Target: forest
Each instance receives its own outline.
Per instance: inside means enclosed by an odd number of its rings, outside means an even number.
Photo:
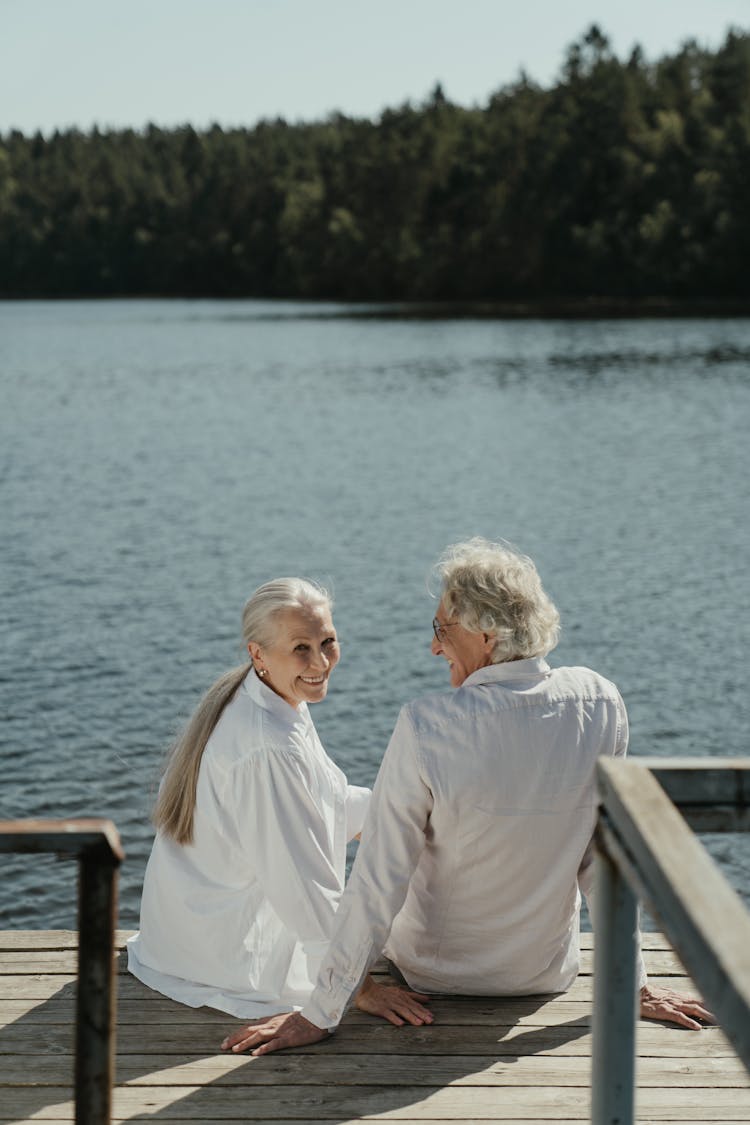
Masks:
[[[734,29],[716,51],[686,41],[675,54],[649,62],[639,48],[619,60],[601,29],[593,26],[567,50],[558,78],[546,89],[524,76],[498,90],[483,107],[463,107],[449,102],[438,84],[424,103],[387,109],[375,120],[336,115],[312,124],[269,119],[243,129],[182,127],[58,132],[28,137],[16,131],[0,135],[0,297],[192,296],[441,301],[486,301],[595,298],[748,299],[750,292],[750,34]]]

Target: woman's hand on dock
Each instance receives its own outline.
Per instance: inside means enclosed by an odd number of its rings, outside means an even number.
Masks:
[[[669,988],[646,985],[640,991],[640,1014],[642,1018],[672,1022],[688,1028],[698,1030],[705,1024],[715,1024],[716,1020],[700,999],[687,997]]]
[[[328,1030],[319,1028],[296,1012],[278,1015],[270,1018],[253,1021],[242,1029],[225,1038],[221,1045],[222,1050],[230,1050],[234,1053],[240,1053],[252,1048],[251,1055],[258,1056],[281,1049],[306,1045],[322,1040],[328,1036]]]
[[[384,1018],[398,1027],[406,1023],[417,1026],[433,1023],[433,1016],[430,1010],[423,1005],[430,997],[397,985],[388,985],[376,983],[369,975],[356,997],[355,1004],[360,1010]]]

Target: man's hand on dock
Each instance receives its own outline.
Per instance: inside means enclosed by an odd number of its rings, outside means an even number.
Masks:
[[[362,1011],[384,1018],[396,1026],[402,1026],[406,1023],[416,1026],[433,1023],[433,1013],[423,1004],[429,1000],[428,996],[397,985],[376,983],[372,977],[368,975],[355,1000],[356,1006]]]
[[[700,999],[687,997],[669,988],[646,985],[640,991],[640,1018],[672,1022],[688,1028],[698,1030],[705,1024],[715,1024],[716,1020]]]
[[[277,1015],[270,1018],[253,1021],[245,1027],[224,1039],[221,1045],[222,1050],[230,1050],[234,1053],[240,1053],[252,1048],[251,1055],[258,1056],[278,1050],[311,1044],[327,1037],[328,1031],[318,1027],[296,1012]]]
[[[252,1049],[250,1054],[257,1056],[283,1049],[307,1045],[320,1041],[328,1035],[328,1031],[313,1024],[298,1013],[285,1013],[270,1018],[252,1021],[243,1028],[226,1037],[221,1044],[221,1049],[239,1053]],[[414,1025],[432,1024],[433,1015],[421,1002],[429,998],[397,985],[379,985],[369,977],[355,1000],[361,1010],[386,1019],[398,1026],[408,1023]]]

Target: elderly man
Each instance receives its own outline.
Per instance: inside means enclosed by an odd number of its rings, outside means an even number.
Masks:
[[[570,987],[579,970],[579,913],[582,893],[590,900],[593,868],[591,843],[596,817],[595,765],[599,755],[624,756],[629,733],[625,708],[615,685],[587,668],[551,668],[545,658],[558,641],[559,617],[531,560],[505,545],[474,539],[448,549],[437,566],[442,586],[431,651],[448,662],[453,692],[420,698],[402,709],[379,772],[355,865],[338,910],[333,936],[310,1001],[301,1011],[250,1025],[226,1039],[221,1046],[238,1051],[253,1048],[254,1055],[318,1040],[336,1027],[356,992],[358,1006],[403,1023],[386,1005],[388,986],[371,983],[366,971],[383,950],[409,986],[417,990],[400,1016],[413,1025],[432,1022],[423,993],[509,996],[561,992]],[[641,1015],[696,1027],[712,1018],[700,1002],[648,985],[641,965]]]

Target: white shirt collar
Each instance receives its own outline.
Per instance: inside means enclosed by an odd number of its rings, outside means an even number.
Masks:
[[[516,681],[529,678],[543,678],[551,674],[551,668],[543,657],[530,658],[489,665],[472,672],[463,682],[462,687],[506,681]]]
[[[265,684],[252,667],[244,680],[241,689],[249,695],[253,701],[264,709],[290,724],[294,724],[302,719],[306,722],[310,722],[310,718],[306,702],[301,702],[298,708],[295,708]]]

